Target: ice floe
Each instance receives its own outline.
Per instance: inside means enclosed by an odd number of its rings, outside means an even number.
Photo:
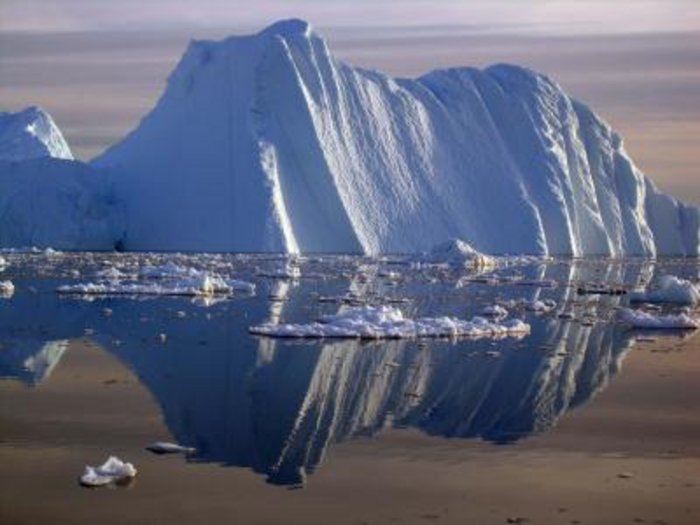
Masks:
[[[15,291],[15,287],[12,281],[8,280],[0,281],[0,297],[5,298],[11,298]]]
[[[700,328],[700,321],[685,313],[663,315],[659,315],[638,310],[626,309],[619,310],[618,319],[623,322],[630,325],[635,328],[654,329],[695,329]]]
[[[306,324],[275,324],[269,323],[250,327],[249,332],[256,335],[293,338],[343,338],[388,339],[432,337],[517,337],[527,335],[531,326],[519,320],[512,320],[501,323],[493,322],[481,317],[475,317],[470,321],[449,317],[421,318],[413,320],[405,317],[398,308],[388,306],[372,307],[368,306],[351,308],[339,314],[321,317],[318,321]]]
[[[644,291],[636,291],[629,294],[630,302],[667,303],[686,305],[697,305],[700,301],[700,291],[696,285],[688,281],[672,275],[664,275],[658,279],[658,285],[656,288]]]
[[[57,288],[58,293],[65,294],[92,295],[151,295],[208,297],[220,295],[230,295],[236,292],[255,293],[255,285],[249,282],[224,278],[216,274],[201,273],[196,276],[177,280],[170,282],[130,282],[108,281],[82,283],[70,285],[62,285]]]
[[[83,474],[80,478],[80,483],[85,486],[92,487],[96,487],[127,480],[136,476],[137,470],[131,463],[125,462],[114,456],[110,456],[105,463],[97,467],[87,465]]]
[[[491,317],[497,319],[505,319],[508,315],[508,310],[500,305],[489,305],[484,308],[481,313],[487,317]]]

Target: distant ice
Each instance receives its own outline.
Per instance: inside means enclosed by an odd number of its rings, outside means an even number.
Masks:
[[[531,326],[519,320],[512,320],[501,323],[493,322],[481,317],[475,317],[470,321],[449,317],[421,318],[413,320],[405,318],[400,309],[388,306],[372,307],[353,307],[337,315],[325,316],[315,322],[307,324],[265,324],[249,327],[249,333],[274,337],[301,338],[342,338],[387,339],[434,337],[470,337],[481,338],[520,337],[528,334]]]

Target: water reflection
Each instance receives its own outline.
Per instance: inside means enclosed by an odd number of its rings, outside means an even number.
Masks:
[[[397,268],[405,277],[397,284],[363,272],[361,279],[350,271],[287,283],[259,280],[257,296],[222,302],[205,308],[181,299],[137,301],[121,298],[103,298],[90,302],[59,298],[51,292],[54,282],[28,279],[11,301],[0,302],[0,374],[34,384],[46,378],[65,351],[65,340],[82,336],[87,328],[92,338],[125,363],[154,395],[175,441],[198,448],[192,459],[254,469],[273,484],[298,485],[320,464],[330,445],[359,436],[372,436],[387,427],[413,427],[435,436],[484,439],[502,445],[551,428],[565,412],[591,399],[618,370],[631,341],[630,334],[611,321],[620,296],[575,296],[579,282],[634,283],[650,279],[654,267],[647,264],[589,263],[551,264],[509,270],[532,281],[556,280],[557,288],[505,284],[496,286],[474,283],[457,285],[459,274],[436,281],[404,265]],[[326,342],[291,342],[248,336],[247,326],[265,321],[307,321],[320,313],[337,310],[338,305],[318,302],[319,297],[341,296],[350,291],[359,296],[410,298],[404,309],[408,315],[448,314],[469,317],[494,300],[547,298],[557,300],[558,310],[546,316],[517,311],[532,324],[532,334],[522,341],[502,340],[361,343],[357,341]],[[573,313],[574,319],[560,319],[561,312]],[[165,343],[156,336],[167,333]]]

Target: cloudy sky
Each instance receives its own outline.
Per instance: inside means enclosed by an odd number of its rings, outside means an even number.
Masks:
[[[252,0],[0,0],[0,110],[15,110],[30,104],[42,105],[54,115],[78,156],[87,160],[124,135],[155,102],[169,73],[190,38],[216,38],[259,29],[277,19],[295,16],[309,20],[326,39],[339,58],[361,66],[380,69],[394,75],[413,76],[438,67],[461,65],[483,66],[497,61],[527,65],[554,77],[570,93],[588,103],[625,136],[627,147],[641,168],[666,189],[700,205],[700,62],[700,0]]]

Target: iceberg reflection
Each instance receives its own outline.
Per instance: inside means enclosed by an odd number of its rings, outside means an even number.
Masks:
[[[12,301],[1,304],[0,335],[2,343],[25,341],[22,353],[0,352],[0,372],[34,384],[48,375],[66,349],[64,340],[81,336],[87,326],[94,330],[93,338],[126,364],[152,393],[175,440],[198,450],[190,460],[250,468],[277,485],[298,485],[320,465],[330,445],[361,436],[373,436],[388,427],[412,427],[434,436],[481,439],[502,445],[551,428],[569,410],[590,400],[617,372],[633,338],[630,332],[610,321],[621,296],[576,296],[577,283],[595,280],[628,284],[649,279],[650,267],[643,265],[586,265],[556,264],[533,267],[522,271],[532,282],[554,280],[560,284],[556,288],[531,286],[495,286],[473,283],[461,287],[416,279],[397,291],[412,300],[406,311],[469,316],[500,298],[545,298],[557,301],[557,310],[545,316],[523,311],[515,314],[533,325],[531,334],[523,340],[396,341],[367,343],[353,340],[331,342],[285,341],[250,336],[246,331],[252,323],[308,320],[339,305],[322,303],[317,297],[341,296],[350,290],[356,298],[369,291],[375,296],[390,293],[369,283],[350,279],[302,280],[292,286],[261,280],[263,293],[202,308],[182,299],[131,300],[123,298],[96,298],[92,303],[61,299],[51,294],[18,294]],[[41,335],[53,343],[31,345]],[[573,319],[558,317],[563,312],[576,312]],[[168,334],[166,343],[156,341],[159,333]],[[109,307],[110,316],[100,314]]]

